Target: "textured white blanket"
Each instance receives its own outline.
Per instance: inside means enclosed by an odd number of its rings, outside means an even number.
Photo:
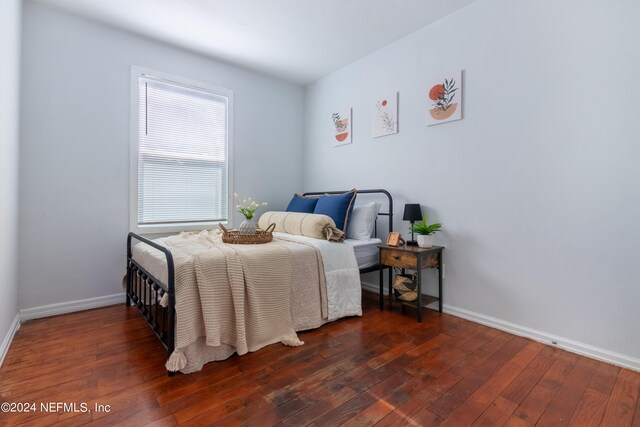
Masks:
[[[328,308],[328,322],[347,316],[362,315],[361,300],[361,289],[360,274],[353,247],[347,244],[276,232],[273,236],[278,239],[309,245],[315,248],[321,253],[325,276]]]

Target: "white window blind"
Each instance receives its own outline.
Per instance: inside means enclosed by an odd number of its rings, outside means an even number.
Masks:
[[[138,183],[137,218],[138,226],[146,226],[176,224],[192,224],[228,221],[228,169],[228,113],[229,99],[225,96],[185,85],[145,76],[138,76]]]

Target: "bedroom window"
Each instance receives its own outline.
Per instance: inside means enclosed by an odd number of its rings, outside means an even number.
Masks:
[[[216,88],[157,73],[134,68],[132,74],[134,125],[132,131],[132,153],[131,214],[132,230],[143,233],[169,232],[210,228],[216,223],[228,223],[231,189],[231,155],[230,116],[232,101],[232,92],[226,89]]]

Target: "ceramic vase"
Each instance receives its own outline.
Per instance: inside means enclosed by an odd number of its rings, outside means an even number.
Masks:
[[[240,225],[238,230],[239,230],[241,235],[248,235],[255,234],[257,230],[257,228],[255,222],[251,219],[245,219]]]

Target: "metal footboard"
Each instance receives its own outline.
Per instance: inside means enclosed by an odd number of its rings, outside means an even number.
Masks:
[[[134,304],[163,346],[167,351],[167,358],[174,352],[175,342],[175,278],[174,261],[170,250],[142,236],[131,232],[127,239],[127,279],[126,302],[127,307]],[[167,284],[163,283],[147,271],[137,262],[132,258],[132,242],[133,238],[160,251],[165,254],[167,265]],[[160,301],[166,294],[167,298],[167,307],[161,307]],[[168,371],[169,376],[173,376],[174,372]]]

